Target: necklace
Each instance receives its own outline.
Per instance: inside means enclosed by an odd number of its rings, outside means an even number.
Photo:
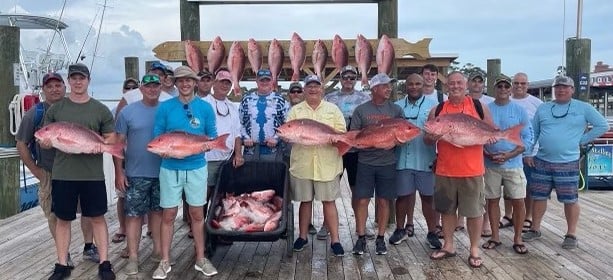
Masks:
[[[418,110],[415,116],[410,117],[406,116],[403,109],[403,114],[405,118],[405,119],[416,120],[419,116],[421,108],[422,105],[425,99],[426,98],[422,96],[421,99],[421,101],[418,106]],[[405,103],[404,108],[406,109],[408,105],[408,95],[406,99],[405,98]],[[415,107],[415,104],[412,104],[412,107]]]

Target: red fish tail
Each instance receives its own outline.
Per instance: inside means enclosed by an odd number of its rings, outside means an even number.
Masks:
[[[215,140],[211,141],[208,145],[210,149],[227,150],[228,150],[228,147],[226,145],[226,141],[229,136],[229,134],[227,133],[217,137]]]
[[[113,145],[107,145],[105,151],[106,152],[118,158],[123,159],[124,157],[124,150],[125,144],[123,143],[117,143]]]
[[[339,141],[334,144],[334,145],[337,149],[340,156],[341,154],[341,156],[348,152],[352,147],[350,144],[343,141]]]
[[[361,83],[363,88],[368,87],[369,87],[369,84],[368,77],[364,75],[362,78]]]
[[[299,81],[299,71],[294,71],[291,78],[291,81]]]
[[[523,142],[521,138],[521,132],[524,126],[524,124],[521,124],[514,126],[506,130],[505,129],[504,135],[507,140],[512,143],[518,146],[524,146]]]

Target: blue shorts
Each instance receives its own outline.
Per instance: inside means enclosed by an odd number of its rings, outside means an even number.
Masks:
[[[579,161],[575,161],[564,163],[553,163],[542,160],[535,157],[534,159],[535,167],[531,175],[532,183],[529,187],[531,196],[533,200],[547,200],[550,196],[551,192],[555,188],[558,201],[562,203],[570,204],[578,202],[579,167]]]
[[[128,186],[125,193],[125,202],[124,207],[125,215],[132,217],[137,217],[142,216],[151,211],[161,211],[160,202],[160,183],[158,178],[132,177],[128,177]]]
[[[396,182],[397,188],[397,196],[406,196],[414,194],[418,189],[421,196],[432,196],[434,193],[434,176],[433,172],[429,171],[421,171],[410,169],[405,169],[403,170],[397,170],[397,178]]]
[[[523,169],[527,183],[526,187],[529,188],[529,187],[532,183],[531,175],[534,170],[534,167],[531,167],[525,164],[524,163]]]
[[[352,197],[357,199],[372,198],[374,193],[376,198],[394,199],[397,197],[396,182],[396,163],[384,166],[376,166],[365,164],[358,162],[357,168],[356,185],[352,193]]]
[[[191,206],[199,207],[206,204],[207,182],[208,173],[206,165],[204,167],[192,170],[171,170],[164,168],[160,168],[160,174],[159,178],[160,182],[160,206],[163,208],[172,208],[177,207],[182,204],[182,194],[184,191],[186,198],[186,202]]]

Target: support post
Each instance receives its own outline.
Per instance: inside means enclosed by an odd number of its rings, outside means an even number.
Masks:
[[[140,80],[139,77],[140,77],[139,64],[139,58],[137,57],[124,57],[125,76],[126,80],[128,78],[135,78],[136,80]]]
[[[200,5],[196,2],[189,2],[186,0],[179,0],[180,4],[180,25],[181,41],[189,40],[200,41],[200,12],[199,14]]]
[[[383,0],[378,2],[378,36],[379,38],[384,34],[391,38],[398,38],[398,0]],[[391,200],[389,204],[389,224],[395,223],[395,201]],[[391,76],[396,78],[398,75],[398,70],[394,59]],[[394,85],[394,89],[391,96],[392,100],[396,100],[397,98],[396,88]],[[377,204],[375,201],[375,213],[377,213]],[[375,217],[375,222],[378,222],[376,216]]]
[[[489,96],[495,96],[494,93],[494,84],[496,76],[498,76],[501,72],[501,60],[499,59],[488,59],[487,62],[487,92]]]
[[[15,76],[15,70],[19,68],[20,29],[18,27],[4,26],[0,26],[0,105],[0,115],[3,116],[0,120],[0,147],[15,147],[15,138],[10,132],[10,123],[8,106],[15,95],[19,93],[19,86],[14,83],[19,81],[19,76]],[[19,165],[20,161],[18,156],[0,158],[0,219],[8,217],[17,214],[20,209],[20,204]]]

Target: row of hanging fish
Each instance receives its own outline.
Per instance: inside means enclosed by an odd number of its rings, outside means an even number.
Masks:
[[[362,85],[368,86],[368,73],[371,67],[374,53],[375,57],[378,73],[391,74],[395,53],[392,42],[386,34],[381,37],[375,54],[371,43],[362,35],[358,33],[355,45],[355,60],[361,76]],[[247,52],[239,42],[235,40],[230,47],[227,57],[227,67],[232,75],[234,94],[241,95],[240,84],[247,60],[250,65],[254,74],[262,67],[264,51],[254,38],[250,38],[247,44]],[[187,63],[196,72],[207,70],[213,73],[222,67],[226,53],[225,47],[221,38],[217,36],[210,44],[206,56],[206,67],[204,61],[205,57],[200,48],[191,41],[187,40],[184,44]],[[311,58],[315,74],[324,80],[325,68],[328,58],[331,57],[336,69],[340,72],[343,67],[348,65],[349,58],[348,47],[339,35],[335,35],[333,40],[331,53],[329,53],[325,43],[319,39],[314,42]],[[291,81],[300,81],[300,72],[303,68],[306,60],[306,42],[294,31],[290,41],[288,51],[292,72]],[[268,67],[272,74],[272,82],[276,87],[278,77],[282,69],[285,56],[284,48],[276,38],[270,42],[268,49]]]

